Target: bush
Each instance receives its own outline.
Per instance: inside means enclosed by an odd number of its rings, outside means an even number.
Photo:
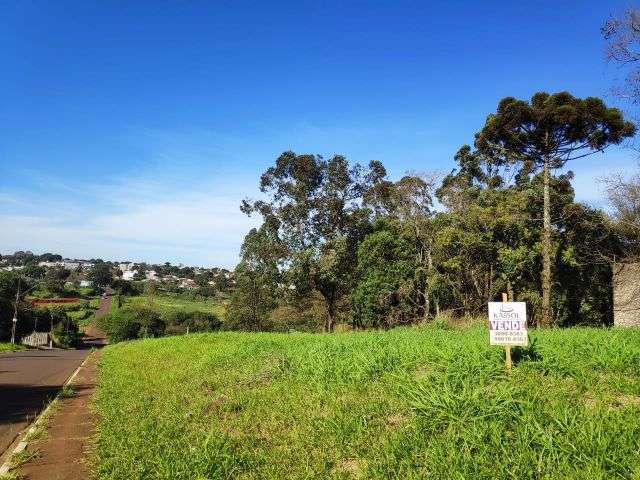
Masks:
[[[219,329],[221,325],[220,319],[215,314],[199,311],[172,310],[164,314],[162,318],[166,325],[166,334],[179,334],[188,332],[207,332]]]
[[[166,325],[162,319],[158,311],[148,307],[138,307],[133,309],[132,309],[135,319],[140,325],[139,337],[143,338],[156,337],[162,336],[164,333]]]
[[[57,323],[54,328],[52,334],[54,343],[65,348],[75,348],[80,344],[82,336],[79,332],[77,323],[71,318],[67,317],[66,319]]]
[[[219,329],[222,322],[215,314],[199,311],[172,310],[161,313],[155,309],[145,306],[125,306],[105,316],[98,320],[98,325],[107,335],[111,343],[141,338],[158,337],[168,334],[169,335],[183,334],[187,332],[209,332]]]
[[[97,322],[100,329],[104,330],[111,344],[127,340],[138,338],[138,334],[141,326],[135,320],[135,319],[124,310],[119,310],[117,311],[102,317]]]
[[[89,309],[90,307],[90,301],[88,300],[81,300],[81,301],[67,305],[65,304],[60,305],[60,308],[64,310],[66,312],[72,312]]]
[[[105,332],[112,343],[139,338],[155,337],[163,335],[165,330],[165,324],[160,317],[160,314],[156,311],[147,307],[125,307],[109,314],[98,320],[99,327]]]
[[[268,319],[264,328],[266,330],[278,332],[299,331],[317,331],[323,324],[327,314],[326,309],[321,299],[316,297],[312,297],[307,299],[303,299],[293,305],[289,304],[280,305],[270,312]]]

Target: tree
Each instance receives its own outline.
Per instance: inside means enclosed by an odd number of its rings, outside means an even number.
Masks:
[[[637,172],[629,176],[625,176],[620,174],[616,174],[603,179],[605,185],[608,198],[613,208],[613,215],[618,230],[623,239],[624,245],[624,256],[630,259],[640,259],[640,168]]]
[[[101,261],[94,263],[88,274],[88,279],[93,282],[94,286],[102,287],[106,287],[112,284],[113,280],[113,277],[110,266],[106,263]]]
[[[360,244],[358,251],[359,282],[353,292],[354,326],[361,327],[383,327],[387,328],[414,320],[415,302],[412,298],[421,293],[420,289],[416,289],[413,281],[416,269],[414,261],[415,255],[411,245],[396,232],[384,229],[368,235]]]
[[[38,280],[43,279],[46,273],[46,268],[38,265],[34,263],[29,263],[31,264],[26,265],[22,272],[25,276],[29,278]]]
[[[640,59],[640,12],[638,8],[632,7],[619,17],[610,17],[605,23],[601,29],[602,34],[606,42],[605,54],[607,61],[613,62],[626,71],[626,76],[622,84],[614,87],[614,94],[636,104],[640,99],[640,72],[637,66]]]
[[[432,206],[435,187],[438,178],[437,174],[406,175],[395,183],[383,180],[377,182],[364,194],[365,205],[372,207],[378,218],[387,218],[395,225],[396,233],[402,236],[403,240],[407,242],[414,257],[414,273],[412,281],[416,295],[405,297],[415,302],[416,314],[426,318],[430,315],[432,302],[431,293],[435,286],[433,255],[433,247],[434,235]]]
[[[550,326],[553,320],[551,303],[552,271],[551,251],[552,247],[552,228],[550,194],[551,169],[562,167],[568,161],[578,159],[603,150],[609,145],[616,144],[635,134],[635,126],[624,119],[619,109],[607,107],[601,99],[590,97],[579,99],[566,92],[551,94],[540,92],[533,95],[530,102],[507,97],[499,102],[496,113],[489,115],[484,126],[476,135],[476,147],[479,153],[491,159],[496,166],[520,162],[525,173],[541,168],[543,172],[542,298],[542,313],[541,326]]]
[[[361,206],[363,194],[370,187],[372,179],[379,179],[381,163],[371,162],[369,174],[363,177],[360,165],[350,167],[344,156],[336,155],[328,160],[316,155],[298,155],[288,150],[278,157],[275,166],[269,168],[261,177],[260,190],[269,196],[267,201],[243,202],[241,208],[246,214],[261,213],[266,224],[278,231],[278,237],[286,250],[286,259],[294,273],[292,277],[298,292],[302,293],[312,290],[319,291],[326,303],[327,315],[324,329],[328,332],[332,331],[336,320],[338,304],[352,286],[356,263],[356,251],[358,242],[364,235],[368,222],[369,212]]]
[[[60,266],[56,266],[48,269],[45,275],[44,280],[44,284],[49,291],[55,294],[59,295],[64,292],[64,287],[66,279],[70,276],[70,271]]]
[[[278,265],[284,254],[283,250],[277,237],[277,232],[266,223],[259,229],[252,229],[246,236],[241,249],[241,260],[235,271],[236,287],[232,295],[227,315],[229,328],[254,331],[265,328],[270,311],[276,307],[281,276]]]

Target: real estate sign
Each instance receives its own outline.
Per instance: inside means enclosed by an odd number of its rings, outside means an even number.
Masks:
[[[524,346],[528,345],[526,306],[526,302],[489,302],[488,306],[489,318],[490,340],[490,345],[511,345]]]

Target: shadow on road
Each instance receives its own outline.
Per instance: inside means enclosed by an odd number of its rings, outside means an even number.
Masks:
[[[35,416],[51,399],[55,397],[60,390],[62,386],[50,386],[19,384],[0,384],[0,405],[2,405],[2,409],[0,409],[0,424],[19,422]]]

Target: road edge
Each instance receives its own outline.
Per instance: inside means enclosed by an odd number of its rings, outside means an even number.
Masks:
[[[33,422],[23,429],[16,437],[11,444],[13,445],[18,442],[11,452],[6,457],[4,462],[0,467],[0,476],[6,475],[17,466],[12,465],[13,457],[25,450],[29,443],[29,437],[32,436],[54,406],[59,400],[62,389],[70,384],[92,356],[95,354],[95,350],[89,353],[82,362],[62,385],[58,393],[36,417]],[[10,446],[8,450],[12,447]]]

